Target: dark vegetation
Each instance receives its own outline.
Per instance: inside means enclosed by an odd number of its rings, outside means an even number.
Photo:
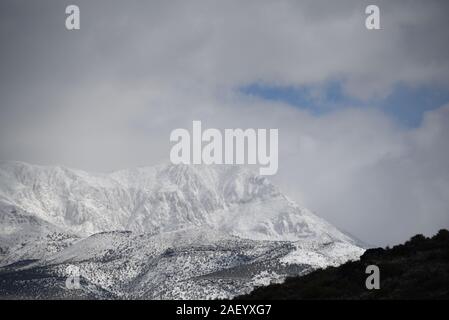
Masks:
[[[441,230],[431,238],[427,238],[422,235],[416,235],[404,244],[385,249],[381,248],[369,249],[364,253],[359,261],[349,262],[337,267],[330,267],[323,270],[318,270],[302,277],[287,278],[285,282],[257,288],[249,294],[237,297],[236,299],[270,299],[274,300],[287,299],[449,299],[449,230]],[[367,265],[377,265],[380,270],[380,289],[368,290],[365,285],[366,278],[370,275],[365,272]]]

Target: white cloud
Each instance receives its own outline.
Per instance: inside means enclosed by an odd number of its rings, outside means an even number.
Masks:
[[[103,1],[73,1],[81,8],[81,31],[68,34],[64,27],[64,4],[51,2],[35,4],[17,1],[0,5],[0,41],[2,48],[0,59],[0,159],[23,160],[38,163],[58,163],[90,170],[108,170],[169,160],[169,132],[175,128],[191,126],[191,120],[201,120],[205,126],[223,128],[279,128],[280,140],[279,174],[274,178],[286,192],[338,226],[371,243],[399,242],[416,232],[433,232],[440,227],[449,227],[447,202],[449,186],[447,142],[449,132],[447,107],[428,113],[421,127],[407,130],[398,127],[383,114],[372,109],[347,109],[315,117],[300,109],[243,96],[235,90],[243,85],[259,82],[275,85],[319,85],[330,80],[341,80],[347,93],[359,98],[387,95],[398,82],[412,86],[435,85],[449,88],[448,30],[449,22],[445,14],[446,1],[379,1],[382,31],[367,31],[364,26],[364,3],[359,1],[291,1],[169,1]]]

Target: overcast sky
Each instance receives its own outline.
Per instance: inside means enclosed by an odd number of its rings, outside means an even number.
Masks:
[[[272,178],[286,194],[342,229],[369,243],[383,245],[401,242],[416,233],[432,234],[442,227],[449,228],[449,5],[446,1],[298,1],[47,1],[1,0],[0,6],[0,160],[18,160],[41,164],[59,164],[87,170],[106,171],[169,161],[169,133],[176,128],[190,128],[193,120],[201,120],[204,127],[229,128],[279,128],[279,172]],[[381,30],[370,31],[365,28],[365,6],[376,3],[381,9]],[[81,11],[81,31],[65,30],[65,6],[78,4]]]

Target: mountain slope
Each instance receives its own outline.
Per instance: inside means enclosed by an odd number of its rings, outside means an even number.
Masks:
[[[85,285],[73,292],[74,297],[88,296],[92,286],[102,291],[101,298],[142,299],[177,299],[182,298],[191,299],[224,298],[243,292],[248,292],[265,276],[267,269],[271,271],[270,278],[288,274],[296,274],[308,270],[308,266],[282,265],[278,259],[292,250],[292,246],[289,242],[259,241],[241,239],[204,228],[195,228],[153,235],[148,234],[136,235],[130,232],[109,232],[96,234],[78,242],[56,254],[38,261],[32,261],[17,268],[4,268],[0,273],[0,296],[30,295],[26,288],[30,287],[33,292],[38,292],[37,298],[44,298],[47,290],[56,291],[58,287],[63,287],[68,268],[77,267]],[[21,279],[21,288],[15,287],[15,282],[9,279]]]
[[[272,284],[268,286],[258,288],[249,294],[237,297],[236,299],[254,299],[259,300],[273,299],[277,300],[282,299],[449,299],[449,230],[440,230],[437,235],[427,239],[421,235],[415,236],[403,245],[397,245],[390,249],[369,249],[361,256],[360,261],[348,262],[340,266],[315,271],[302,277],[295,277],[287,278],[283,284]],[[367,265],[375,265],[379,267],[380,273],[380,290],[366,290],[365,281],[368,276],[365,272]]]
[[[2,278],[6,287],[16,288],[6,279],[24,274],[32,280],[32,293],[44,280],[44,287],[53,288],[51,292],[61,298],[65,294],[58,291],[58,279],[63,276],[65,267],[74,264],[83,271],[88,290],[82,296],[156,298],[230,296],[246,291],[257,283],[265,283],[291,275],[303,274],[319,267],[340,264],[348,260],[357,259],[364,251],[352,239],[306,209],[299,206],[285,196],[267,179],[239,166],[200,166],[170,165],[124,170],[106,174],[96,174],[60,167],[46,167],[17,162],[8,162],[0,164],[0,262]],[[14,295],[14,291],[5,290],[4,295]],[[266,252],[259,255],[252,254],[253,250]],[[164,250],[169,250],[173,255],[164,256]],[[105,261],[105,250],[111,253]],[[113,284],[103,279],[113,279]],[[171,270],[171,277],[165,270]]]
[[[241,237],[262,240],[285,240],[292,241],[311,238],[324,242],[333,240],[352,242],[350,238],[306,209],[300,207],[280,193],[278,189],[265,178],[238,166],[201,166],[169,165],[120,171],[109,174],[90,174],[82,171],[58,167],[44,167],[15,162],[9,162],[0,166],[0,209],[5,212],[19,211],[27,213],[69,233],[74,233],[83,236],[105,231],[128,230],[141,233],[146,232],[152,233],[178,230],[183,228],[206,225]]]

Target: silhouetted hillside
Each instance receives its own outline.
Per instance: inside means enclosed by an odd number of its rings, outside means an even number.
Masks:
[[[437,235],[427,238],[422,235],[416,235],[404,244],[385,249],[381,248],[370,249],[365,252],[359,261],[349,262],[337,267],[330,267],[324,270],[318,270],[302,277],[288,278],[281,284],[274,284],[256,289],[250,294],[238,297],[235,299],[449,299],[449,230],[440,230]],[[366,278],[370,275],[365,272],[367,265],[377,265],[380,270],[380,289],[368,290],[365,285]]]

